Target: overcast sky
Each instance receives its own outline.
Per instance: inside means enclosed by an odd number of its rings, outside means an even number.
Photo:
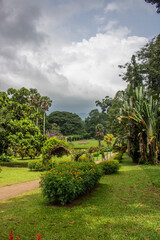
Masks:
[[[57,110],[75,112],[79,114],[85,113],[88,114],[95,106],[95,101],[100,100],[108,95],[112,98],[117,91],[125,88],[125,84],[119,76],[120,73],[119,64],[124,64],[129,61],[132,55],[154,37],[160,33],[160,14],[157,14],[155,6],[148,4],[143,0],[44,0],[0,0],[0,91],[5,91],[11,87],[18,89],[22,87],[31,88],[37,88],[41,95],[47,95],[54,101],[50,111]]]

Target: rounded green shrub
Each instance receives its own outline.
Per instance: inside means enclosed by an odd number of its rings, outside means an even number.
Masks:
[[[76,161],[78,161],[79,157],[86,153],[86,151],[84,150],[79,150],[75,152],[74,152],[73,156],[73,160]]]
[[[0,157],[0,162],[12,162],[13,160],[11,156],[7,156],[4,152]]]
[[[41,160],[34,160],[28,163],[28,167],[30,170],[39,171],[44,171],[45,170],[45,166],[43,164]]]
[[[93,146],[89,148],[88,151],[90,153],[96,152],[98,148]]]
[[[86,153],[84,154],[83,154],[78,158],[78,162],[93,162],[93,159],[91,155]]]
[[[107,160],[102,162],[98,165],[102,168],[104,174],[107,174],[105,175],[115,173],[119,170],[120,166],[119,162],[116,160]]]
[[[47,198],[50,203],[56,203],[64,205],[64,204],[72,202],[73,200],[86,193],[91,191],[98,182],[102,175],[102,168],[97,165],[93,163],[85,162],[75,162],[68,165],[64,164],[60,164],[55,166],[56,167],[52,169],[41,176],[41,180],[40,185],[41,186],[43,195]]]
[[[82,162],[83,161],[93,162],[93,156],[92,158],[91,154],[84,150],[80,150],[76,152],[75,152],[73,156],[74,161]]]

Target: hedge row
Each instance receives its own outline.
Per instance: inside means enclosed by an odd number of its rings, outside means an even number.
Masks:
[[[81,163],[75,162],[77,163],[63,164],[59,165],[49,171],[43,175],[42,174],[40,185],[41,186],[43,195],[47,198],[50,203],[54,202],[63,205],[67,203],[69,203],[81,195],[83,195],[93,189],[96,184],[97,184],[103,173],[101,167],[93,163],[86,162],[88,163],[82,162]]]
[[[28,167],[28,162],[0,162],[0,166],[13,167]]]

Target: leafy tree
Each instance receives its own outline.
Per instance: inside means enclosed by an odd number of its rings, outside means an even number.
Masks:
[[[0,154],[5,153],[6,153],[9,146],[15,147],[15,150],[19,149],[19,152],[21,152],[21,156],[24,157],[24,154],[28,154],[26,151],[30,148],[26,147],[27,146],[32,145],[34,150],[39,148],[38,152],[40,149],[38,141],[41,140],[43,141],[40,133],[38,132],[36,133],[31,131],[33,126],[34,129],[35,127],[35,123],[34,123],[37,116],[36,110],[35,106],[32,106],[29,101],[30,95],[31,97],[31,92],[27,89],[26,88],[22,88],[18,90],[11,88],[9,88],[7,92],[0,92],[0,137],[1,141],[0,148]],[[23,126],[22,128],[21,125],[25,125],[25,121],[31,128],[30,130],[24,130],[26,131],[24,134],[23,130]],[[32,138],[35,141],[31,141]],[[35,152],[33,149],[32,153]],[[19,126],[18,128],[17,130],[17,126]],[[13,126],[11,124],[12,122]],[[28,134],[27,136],[25,135]],[[36,142],[35,140],[36,137]],[[36,144],[34,143],[37,142]]]
[[[108,96],[106,96],[104,100],[103,98],[102,101],[97,100],[97,101],[95,102],[97,107],[98,105],[101,109],[103,113],[107,112],[107,111],[112,104],[112,98],[111,98]]]
[[[143,75],[145,79],[144,83],[147,88],[149,92],[149,94],[154,96],[154,98],[157,98],[160,92],[160,63],[159,65],[160,59],[160,33],[158,36],[152,39],[149,43],[145,45],[145,47],[140,50],[137,54],[137,57],[140,63],[141,73]]]
[[[102,124],[97,124],[96,129],[95,127],[96,134],[98,138],[99,146],[100,149],[101,147],[101,141],[104,135],[104,128]]]
[[[24,118],[26,119],[16,120],[11,120],[9,124],[9,128],[10,132],[7,138],[9,142],[9,145],[13,150],[16,156],[18,153],[22,158],[23,160],[24,156],[29,155],[31,158],[40,153],[43,145],[43,143],[46,138],[43,137],[40,133],[40,131],[30,119]]]
[[[131,155],[134,161],[138,161],[140,154],[143,162],[150,161],[151,163],[151,159],[149,151],[149,146],[148,144],[149,140],[147,131],[143,129],[143,131],[139,129],[140,127],[139,123],[130,118],[131,113],[141,115],[141,119],[148,123],[147,113],[149,113],[150,106],[154,106],[155,102],[159,102],[160,84],[160,64],[159,66],[160,58],[160,34],[148,43],[139,51],[138,51],[134,57],[132,57],[131,62],[122,67],[126,69],[126,72],[123,76],[123,80],[129,83],[124,95],[123,109],[125,113],[122,124],[123,125],[129,140],[128,143],[128,148]],[[141,98],[137,98],[137,92],[139,88],[143,90],[143,94],[145,99],[144,103]],[[157,134],[160,135],[160,128],[156,127]],[[160,116],[160,113],[159,110],[156,114],[158,120]],[[153,130],[151,126],[147,125],[147,128]],[[158,125],[154,119],[154,124]],[[138,144],[140,140],[141,144]],[[153,145],[156,145],[155,141]],[[136,109],[137,113],[134,112]],[[157,151],[154,149],[155,153]],[[151,149],[153,149],[151,145]]]
[[[118,91],[112,101],[112,104],[108,110],[106,114],[106,130],[108,133],[112,133],[114,136],[118,136],[122,134],[123,132],[123,128],[119,123],[118,117],[119,115],[120,109],[123,105],[123,99],[124,91]]]
[[[43,133],[45,136],[45,121],[46,111],[48,111],[50,106],[52,105],[52,101],[49,97],[45,96],[44,96],[42,97],[41,98],[41,107],[44,113],[43,116]]]
[[[106,134],[108,135],[104,136],[104,140],[109,148],[110,146],[111,148],[113,137],[114,137],[113,134]]]
[[[149,3],[153,4],[151,5],[156,4],[157,12],[158,13],[160,13],[160,1],[158,0],[144,0],[148,3]]]
[[[10,103],[10,101],[6,93],[4,92],[0,92],[0,141],[1,139],[0,144],[1,142],[0,147],[0,156],[8,147],[8,142],[6,138],[8,134],[8,132],[9,132],[7,127],[9,122],[10,122],[11,119],[11,115],[9,111],[8,112],[8,107]]]
[[[36,121],[36,125],[38,128],[38,121],[39,113],[38,115],[39,109],[39,108],[41,105],[41,96],[38,92],[37,89],[30,88],[30,96],[28,98],[29,103],[34,106],[35,106],[36,110],[37,110]]]
[[[126,63],[124,66],[120,65],[118,66],[121,68],[125,68],[126,70],[125,74],[121,75],[123,80],[130,84],[131,84],[132,88],[134,89],[138,86],[144,85],[143,84],[143,77],[141,72],[141,68],[139,64],[137,62],[136,57],[134,54],[131,59],[131,62],[130,63]]]
[[[104,113],[99,112],[99,110],[97,109],[93,109],[89,114],[89,115],[85,120],[85,127],[87,134],[88,132],[90,137],[95,137],[95,129],[97,124],[102,124],[105,129],[106,127],[106,114]]]
[[[19,104],[24,104],[28,103],[28,98],[30,94],[30,91],[27,89],[23,87],[22,88],[18,90],[11,88],[8,89],[7,92],[9,96],[11,96],[13,102],[19,102]]]
[[[84,126],[84,124],[82,120],[76,113],[72,113],[63,111],[55,111],[48,115],[47,119],[50,124],[56,123],[60,128],[61,129],[61,133],[65,136],[78,134],[76,135],[83,135],[85,131]]]
[[[130,63],[127,63],[123,66],[120,65],[119,67],[124,69],[127,71],[121,75],[123,80],[130,84],[134,90],[137,86],[141,86],[145,85],[151,95],[154,95],[154,98],[157,98],[159,94],[160,90],[160,63],[159,65],[160,59],[160,33],[158,36],[154,38],[148,43],[139,51],[134,55],[132,56],[131,61]]]

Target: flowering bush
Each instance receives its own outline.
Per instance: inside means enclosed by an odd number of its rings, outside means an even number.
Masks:
[[[107,160],[102,162],[98,165],[102,168],[104,174],[110,174],[114,173],[118,171],[120,167],[119,162],[116,160]]]
[[[46,173],[46,174],[42,175],[40,185],[41,186],[43,195],[48,199],[50,203],[54,202],[63,205],[67,203],[71,202],[79,196],[84,194],[90,191],[97,183],[101,177],[102,175],[102,169],[97,165],[93,163],[85,162],[77,162],[75,163],[71,163],[67,165],[62,164],[57,166]]]

